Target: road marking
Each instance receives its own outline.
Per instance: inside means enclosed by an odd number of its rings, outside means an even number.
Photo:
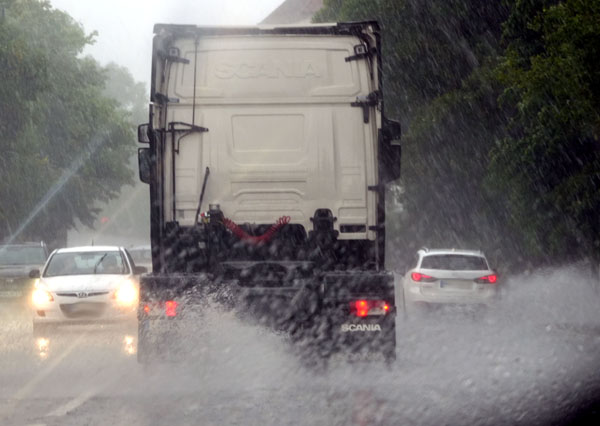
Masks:
[[[92,388],[87,391],[76,397],[65,404],[57,408],[48,414],[47,413],[46,417],[59,416],[63,416],[80,406],[95,395],[101,388]]]

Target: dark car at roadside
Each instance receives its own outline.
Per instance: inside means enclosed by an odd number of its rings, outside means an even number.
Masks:
[[[0,303],[5,302],[20,302],[27,303],[33,287],[34,279],[30,278],[29,274],[31,270],[37,269],[41,269],[45,263],[48,256],[48,250],[44,242],[26,242],[22,243],[0,244]]]

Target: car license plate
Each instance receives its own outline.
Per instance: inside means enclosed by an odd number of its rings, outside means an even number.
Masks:
[[[14,298],[23,296],[21,291],[0,291],[0,297],[7,298]]]

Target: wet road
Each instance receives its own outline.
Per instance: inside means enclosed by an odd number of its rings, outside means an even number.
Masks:
[[[202,359],[189,363],[142,368],[135,361],[135,328],[130,326],[81,326],[64,328],[42,340],[33,337],[27,311],[0,306],[0,425],[10,425],[354,425],[563,424],[580,414],[600,396],[600,300],[575,270],[569,269],[513,278],[510,283],[510,294],[496,307],[479,317],[457,312],[439,312],[426,319],[398,320],[398,359],[392,370],[376,363],[337,361],[326,371],[307,369],[281,337],[238,321],[232,314],[212,312]]]

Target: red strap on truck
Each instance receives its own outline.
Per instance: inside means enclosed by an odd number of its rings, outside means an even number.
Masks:
[[[265,243],[271,240],[274,235],[280,228],[289,223],[291,219],[290,216],[283,216],[278,219],[276,223],[269,228],[265,233],[259,236],[253,236],[248,234],[238,225],[232,220],[227,218],[223,218],[223,224],[235,235],[242,240],[248,242],[252,244],[256,244]]]

